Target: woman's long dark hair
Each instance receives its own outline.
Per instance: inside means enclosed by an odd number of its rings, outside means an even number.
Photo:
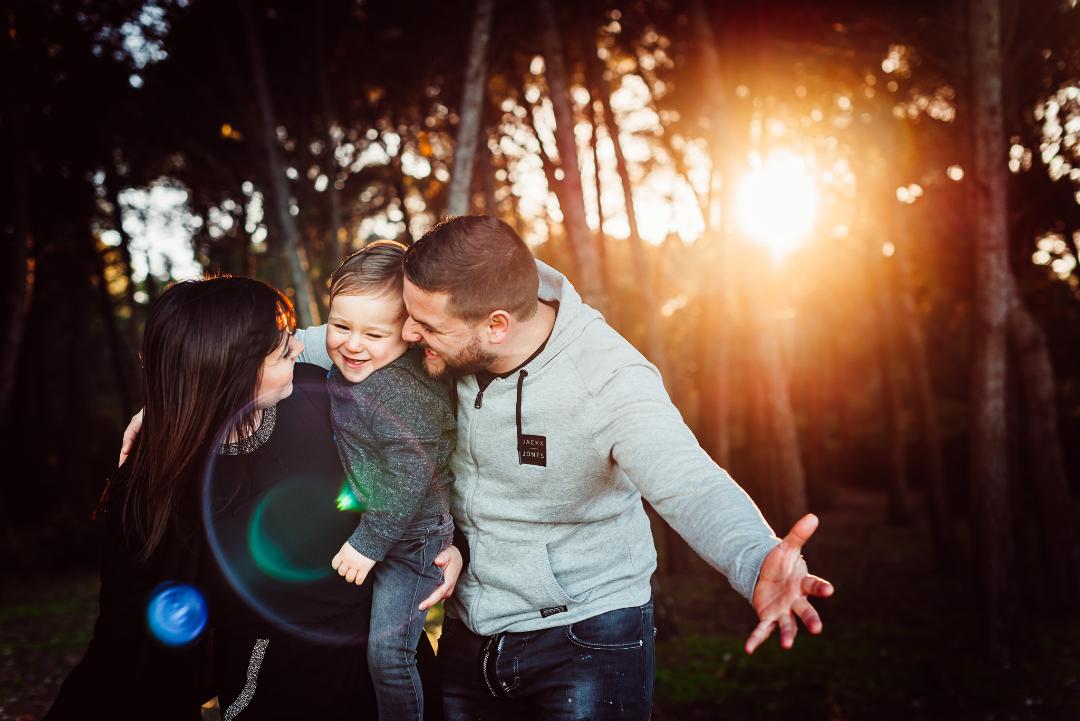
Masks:
[[[192,505],[205,459],[230,432],[241,438],[256,431],[257,417],[254,402],[264,359],[279,346],[296,325],[292,304],[279,291],[257,280],[235,277],[218,277],[178,283],[165,292],[152,306],[145,327],[142,351],[143,370],[142,393],[144,408],[143,425],[130,464],[123,505],[124,526],[142,545],[141,559],[148,560],[168,532],[180,530],[187,515],[196,512]]]

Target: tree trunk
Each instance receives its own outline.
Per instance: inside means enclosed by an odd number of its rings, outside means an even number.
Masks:
[[[869,293],[876,297],[874,326],[876,330],[874,346],[882,381],[882,393],[888,448],[889,466],[886,486],[888,491],[888,522],[895,524],[910,523],[911,513],[907,487],[907,457],[903,418],[904,406],[897,365],[898,354],[895,338],[895,309],[893,303],[893,287],[890,269],[885,267],[885,259],[881,251],[881,238],[872,232],[864,244],[867,276],[869,280]]]
[[[590,92],[589,120],[591,124],[590,147],[593,164],[593,173],[596,197],[597,227],[595,238],[596,251],[599,258],[602,282],[609,299],[609,309],[607,320],[614,327],[619,328],[618,304],[614,297],[614,289],[607,247],[605,227],[604,208],[602,197],[602,185],[598,147],[598,129],[603,123],[602,111],[596,99],[599,92],[597,83],[591,81]],[[586,48],[591,51],[591,47]]]
[[[602,312],[606,310],[607,302],[602,284],[599,262],[586,220],[574,127],[575,121],[560,34],[551,0],[539,0],[540,32],[545,62],[545,73],[556,117],[555,136],[562,168],[564,189],[562,210],[566,231],[578,268],[579,290],[584,301]]]
[[[327,177],[328,225],[330,232],[330,242],[326,245],[335,252],[335,256],[329,266],[335,269],[349,253],[348,233],[343,224],[340,192],[336,185],[340,169],[335,154],[338,142],[331,130],[338,115],[333,112],[326,80],[327,74],[323,44],[324,22],[323,3],[315,3],[314,13],[315,31],[315,50],[318,60],[319,91],[323,128],[323,135],[326,147],[319,161],[322,171]]]
[[[275,217],[283,254],[295,295],[295,307],[300,326],[320,324],[320,315],[309,273],[309,264],[296,221],[290,211],[290,194],[284,165],[279,152],[276,121],[267,78],[259,33],[248,0],[238,0],[247,39],[253,82],[259,113],[260,135],[269,185],[269,201]]]
[[[463,215],[469,212],[469,198],[483,113],[484,92],[487,76],[487,59],[494,4],[494,0],[476,0],[476,5],[465,75],[465,82],[454,149],[454,157],[446,209],[447,216]]]
[[[775,443],[774,456],[778,472],[777,484],[780,495],[779,502],[784,517],[782,523],[783,527],[787,528],[807,512],[804,468],[802,464],[795,419],[781,361],[779,344],[774,328],[761,327],[757,333],[758,351],[760,355],[762,379],[764,386],[766,407],[769,414],[769,427]]]
[[[627,163],[623,152],[617,124],[610,103],[611,83],[603,78],[594,46],[588,49],[592,75],[597,87],[606,129],[613,146],[617,171],[620,179],[629,228],[629,240],[631,255],[646,331],[646,344],[645,355],[657,366],[670,392],[672,380],[662,333],[657,294],[647,262],[644,245],[639,232],[631,182]]]
[[[399,203],[405,228],[403,235],[403,241],[408,245],[412,243],[414,239],[412,233],[412,217],[406,202],[408,191],[405,180],[406,176],[402,168],[401,157],[404,147],[399,145],[398,153],[392,159],[393,184]]]
[[[119,331],[112,297],[109,291],[104,259],[100,250],[96,245],[96,240],[92,236],[87,240],[94,276],[91,281],[94,284],[97,296],[98,311],[108,340],[115,383],[124,419],[133,413],[133,405],[131,400],[130,377],[128,370],[130,366],[128,351]]]
[[[711,430],[711,444],[715,460],[721,465],[727,465],[730,454],[729,418],[730,414],[730,352],[729,345],[731,310],[728,264],[732,239],[732,225],[731,214],[734,180],[738,167],[735,138],[718,48],[706,7],[702,0],[693,0],[690,5],[691,20],[708,92],[710,128],[710,152],[713,169],[719,168],[722,181],[720,220],[709,237],[710,245],[715,245],[710,254],[716,269],[715,280],[706,291],[706,336],[708,340],[707,365],[715,369],[715,379],[710,385],[705,405],[711,419],[707,425]],[[711,227],[712,208],[710,199],[703,210],[705,226]]]
[[[897,213],[897,251],[895,256],[897,276],[896,288],[899,301],[899,324],[906,342],[913,387],[913,401],[921,432],[928,475],[924,481],[935,560],[939,570],[947,570],[956,560],[956,542],[952,527],[952,516],[943,456],[943,442],[925,338],[919,319],[914,296],[910,238],[902,215]]]
[[[1025,307],[1015,282],[1010,278],[1007,328],[1009,340],[1013,348],[1022,385],[1023,413],[1027,446],[1027,457],[1038,516],[1036,524],[1040,532],[1041,546],[1040,558],[1044,561],[1047,597],[1057,599],[1059,607],[1071,598],[1080,576],[1080,557],[1073,513],[1073,502],[1062,452],[1057,415],[1055,376],[1044,332]]]
[[[115,169],[110,167],[106,172],[106,190],[108,199],[113,208],[113,217],[114,229],[120,237],[119,247],[121,256],[122,270],[126,278],[126,283],[124,296],[130,312],[126,329],[127,341],[130,348],[135,349],[139,348],[139,307],[134,298],[135,288],[133,276],[130,246],[132,240],[123,226],[123,213],[119,198],[121,180],[117,174]]]
[[[12,256],[7,273],[7,281],[4,285],[7,301],[4,305],[8,310],[4,319],[4,353],[0,355],[0,418],[7,419],[12,417],[9,413],[28,315],[34,291],[35,279],[34,242],[30,208],[28,168],[21,116],[22,108],[13,102],[9,107],[9,135],[12,153],[10,163],[13,193],[12,202],[14,241],[11,245]]]
[[[970,175],[974,193],[973,211],[975,292],[974,305],[974,351],[969,419],[972,529],[988,649],[996,661],[1007,661],[1010,623],[1013,615],[1011,585],[1013,558],[1007,467],[1006,386],[1007,367],[1006,326],[1009,296],[1006,148],[1002,87],[1001,10],[999,0],[969,0],[969,15],[974,173]]]
[[[496,194],[494,161],[492,152],[487,141],[487,131],[481,129],[480,150],[478,158],[479,166],[478,170],[480,191],[484,200],[484,213],[490,216],[497,217],[498,213]]]
[[[775,483],[778,510],[781,516],[780,526],[787,528],[807,512],[805,474],[801,457],[797,428],[780,347],[780,331],[775,320],[768,315],[770,306],[766,301],[768,291],[760,281],[755,288],[748,288],[750,307],[754,308],[755,320],[754,329],[758,364],[755,370],[760,379],[766,424],[772,441],[771,462],[775,471]]]

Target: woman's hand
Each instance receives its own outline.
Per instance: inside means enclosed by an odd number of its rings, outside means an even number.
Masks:
[[[347,582],[362,585],[369,573],[377,562],[365,556],[346,542],[332,560],[331,565]]]
[[[435,557],[432,564],[443,569],[444,577],[444,583],[437,588],[433,593],[420,604],[419,610],[424,611],[441,601],[452,596],[455,587],[463,567],[463,559],[461,553],[457,547],[451,545]]]
[[[128,457],[138,433],[140,432],[143,420],[143,411],[141,408],[138,413],[132,418],[124,432],[122,443],[122,447],[120,452],[118,466],[122,466]]]

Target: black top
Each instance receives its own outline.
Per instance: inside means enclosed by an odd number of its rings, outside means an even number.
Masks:
[[[201,703],[217,695],[223,711],[241,694],[247,679],[253,648],[259,639],[268,640],[253,699],[243,711],[243,718],[374,718],[376,706],[366,667],[366,641],[370,607],[370,585],[347,584],[330,567],[330,561],[357,523],[356,513],[338,511],[335,502],[345,480],[331,436],[329,404],[322,369],[297,363],[292,396],[278,403],[271,433],[238,455],[211,454],[199,498],[190,500],[177,514],[191,530],[169,533],[149,563],[138,562],[138,547],[126,540],[119,520],[125,477],[119,474],[95,522],[101,531],[103,552],[99,615],[87,653],[64,684],[46,719],[82,719],[99,716],[120,719],[199,719]],[[147,631],[146,610],[152,591],[163,581],[184,581],[203,591],[210,610],[211,629],[191,646],[179,649],[164,646]],[[430,670],[431,647],[423,641],[417,654]]]

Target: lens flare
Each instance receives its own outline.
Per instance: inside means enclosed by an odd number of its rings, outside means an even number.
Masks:
[[[284,484],[266,492],[255,506],[249,518],[247,535],[248,547],[255,565],[269,577],[289,583],[308,583],[329,575],[329,567],[317,558],[312,566],[310,558],[304,558],[307,554],[299,554],[287,538],[273,532],[279,526],[274,517],[288,512],[290,497],[297,498],[299,494],[289,492],[295,490]]]
[[[339,511],[358,512],[365,510],[365,504],[363,504],[353,491],[350,484],[347,481],[342,484],[342,487],[336,499],[336,507]]]
[[[386,505],[379,497],[386,471],[376,459],[351,470],[352,478],[347,478],[333,439],[324,374],[317,379],[294,379],[294,394],[278,404],[275,424],[254,448],[238,454],[209,454],[204,472],[201,507],[211,553],[224,581],[242,602],[264,621],[291,634],[319,643],[336,644],[367,639],[371,589],[344,582],[332,569],[331,560],[357,528],[361,512]],[[403,419],[390,418],[398,426],[394,434],[407,437],[410,429]],[[386,413],[382,407],[358,411]]]
[[[166,646],[183,646],[193,642],[204,632],[208,619],[208,607],[202,594],[191,585],[171,582],[159,586],[151,595],[147,611],[147,621],[150,632]]]

